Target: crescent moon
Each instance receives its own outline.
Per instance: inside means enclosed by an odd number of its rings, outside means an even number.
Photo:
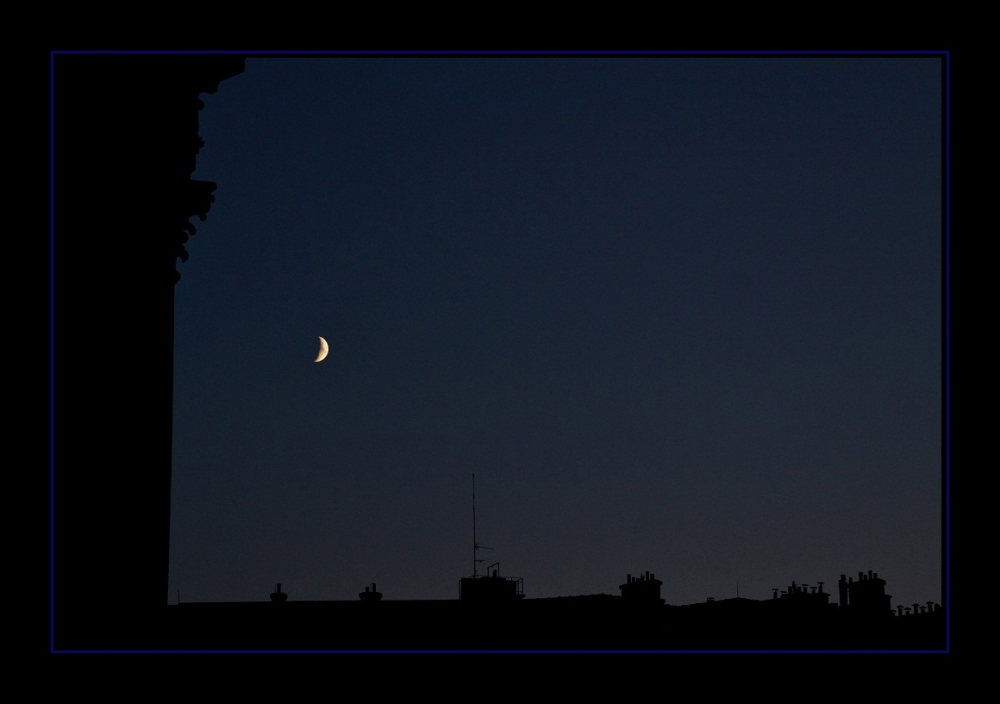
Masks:
[[[328,354],[329,348],[327,341],[323,337],[319,336],[320,347],[317,358],[313,361],[318,363],[324,360]]]

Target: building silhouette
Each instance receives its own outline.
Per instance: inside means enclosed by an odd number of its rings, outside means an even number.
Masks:
[[[179,648],[196,641],[202,647],[221,649],[270,649],[365,650],[393,649],[444,650],[484,649],[653,650],[847,650],[892,649],[939,650],[944,648],[944,610],[931,602],[896,612],[882,599],[885,609],[830,602],[831,594],[821,587],[793,583],[770,599],[731,598],[672,606],[660,595],[662,582],[649,572],[627,577],[617,593],[533,599],[524,597],[521,580],[506,578],[491,570],[484,576],[462,578],[460,598],[453,600],[385,600],[372,583],[355,601],[294,601],[277,587],[268,601],[228,603],[185,603],[167,608],[167,643]]]
[[[869,570],[866,576],[864,572],[858,572],[858,581],[854,582],[853,577],[849,578],[842,574],[838,583],[841,609],[855,616],[882,618],[891,615],[891,596],[885,593],[886,581],[878,578],[878,574]]]
[[[460,580],[459,599],[468,602],[508,602],[524,598],[523,587],[523,579],[504,577],[499,574],[499,563],[495,563],[487,567],[487,575],[481,576],[465,577]]]
[[[52,546],[53,645],[58,649],[155,647],[168,589],[172,424],[174,286],[179,276],[176,262],[188,259],[184,244],[196,230],[190,219],[207,217],[215,184],[190,178],[202,143],[198,133],[199,94],[216,92],[219,82],[244,71],[244,57],[58,54],[53,56],[53,324],[56,331],[53,359]]]

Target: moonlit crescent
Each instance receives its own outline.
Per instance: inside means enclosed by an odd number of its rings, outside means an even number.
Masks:
[[[319,362],[323,361],[326,357],[328,353],[329,349],[327,341],[323,337],[319,336],[320,347],[317,358],[313,362]]]

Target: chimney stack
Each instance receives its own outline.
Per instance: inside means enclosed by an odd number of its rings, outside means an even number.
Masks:
[[[280,583],[276,583],[275,591],[270,596],[271,601],[274,603],[281,603],[287,600],[287,594],[282,593]]]

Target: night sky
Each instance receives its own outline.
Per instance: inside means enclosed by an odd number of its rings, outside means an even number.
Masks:
[[[876,570],[896,604],[941,600],[942,371],[942,68],[940,58],[502,57],[250,58],[245,73],[223,82],[200,113],[203,147],[194,177],[217,182],[216,202],[190,242],[176,290],[174,428],[170,601],[265,600],[278,581],[291,599],[352,599],[374,580],[387,599],[455,599],[460,578],[472,574],[472,472],[476,475],[477,538],[505,575],[523,578],[527,598],[618,592],[626,573],[654,572],[670,605],[741,596],[763,600],[795,579],[835,593],[838,575]],[[330,341],[329,357],[315,364],[319,335]]]

